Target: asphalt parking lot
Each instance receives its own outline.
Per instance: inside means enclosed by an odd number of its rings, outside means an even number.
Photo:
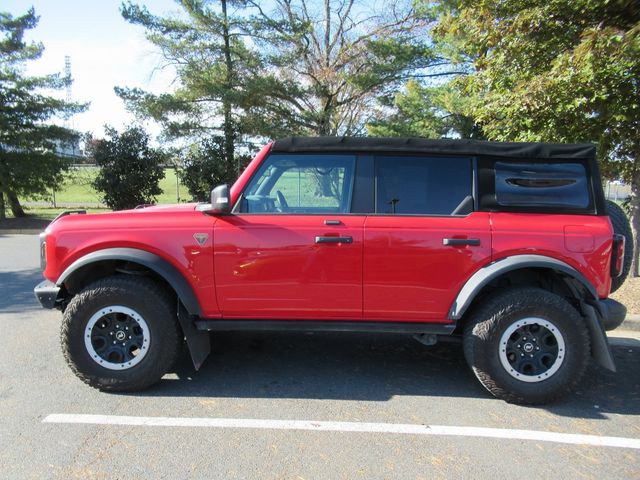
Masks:
[[[216,478],[339,479],[366,478],[640,478],[640,343],[637,332],[618,332],[613,348],[619,372],[613,374],[593,365],[577,392],[566,400],[543,407],[520,407],[492,398],[475,379],[464,362],[459,344],[442,344],[428,348],[407,337],[390,335],[225,333],[213,338],[213,353],[199,372],[194,372],[185,354],[183,361],[154,388],[135,394],[108,394],[95,391],[78,381],[66,366],[60,352],[58,337],[60,312],[42,310],[33,298],[32,287],[41,280],[37,256],[37,235],[0,235],[0,478]]]

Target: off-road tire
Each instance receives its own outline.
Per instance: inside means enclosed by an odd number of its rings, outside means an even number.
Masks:
[[[73,372],[85,383],[103,391],[134,391],[146,388],[157,382],[176,362],[182,345],[183,335],[177,322],[175,302],[162,287],[150,279],[131,275],[116,275],[101,279],[89,285],[72,298],[64,313],[61,328],[61,344],[63,355]],[[101,309],[113,305],[120,305],[138,312],[150,330],[150,344],[144,357],[138,364],[123,370],[106,369],[93,360],[85,344],[85,331],[91,317]]]
[[[572,305],[563,298],[547,291],[537,288],[510,288],[488,297],[472,312],[464,330],[463,346],[465,358],[480,382],[493,395],[510,403],[525,404],[541,404],[553,401],[568,393],[579,383],[589,362],[590,350],[590,340],[587,328],[583,319]],[[565,345],[564,357],[557,371],[548,378],[530,383],[518,379],[508,372],[501,362],[499,353],[501,337],[509,328],[526,318],[536,318],[547,320],[553,324],[561,335]]]
[[[612,223],[614,233],[625,236],[625,252],[624,250],[625,259],[622,272],[620,276],[612,278],[611,293],[615,292],[622,286],[626,279],[630,270],[634,247],[633,235],[629,220],[623,209],[615,202],[608,200],[606,203],[606,209]]]

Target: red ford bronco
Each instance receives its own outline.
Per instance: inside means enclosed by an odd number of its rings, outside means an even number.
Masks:
[[[506,143],[446,140],[323,137],[281,139],[264,147],[230,189],[224,184],[212,190],[211,203],[158,206],[94,215],[60,215],[41,236],[41,256],[46,280],[34,289],[42,307],[62,310],[61,347],[72,370],[86,383],[101,390],[118,391],[141,389],[158,381],[175,362],[185,340],[197,370],[210,352],[209,332],[236,330],[294,330],[410,333],[427,345],[445,336],[462,339],[465,357],[478,379],[495,396],[517,403],[546,403],[570,391],[582,377],[591,357],[604,368],[615,369],[605,330],[617,327],[625,317],[625,307],[606,297],[623,282],[626,271],[624,258],[628,225],[620,211],[606,205],[593,145]]]

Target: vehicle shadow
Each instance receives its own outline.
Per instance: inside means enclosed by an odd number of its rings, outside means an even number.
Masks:
[[[2,290],[2,294],[0,297],[0,313],[19,313],[28,310],[38,309],[41,308],[33,293],[34,287],[43,280],[42,271],[38,269],[31,270],[11,271],[0,271],[0,286]]]
[[[278,398],[386,401],[397,395],[494,399],[478,382],[464,361],[461,345],[449,342],[426,348],[408,336],[386,334],[233,332],[216,334],[212,347],[212,353],[199,372],[194,372],[186,351],[174,372],[178,378],[166,378],[154,387],[137,395],[180,397]],[[640,386],[637,373],[640,366],[639,348],[613,347],[618,373],[609,372],[595,365],[590,365],[584,380],[573,394],[555,403],[539,407],[562,416],[582,418],[606,418],[605,413],[640,414]]]

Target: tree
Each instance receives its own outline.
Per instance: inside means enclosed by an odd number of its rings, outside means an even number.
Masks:
[[[68,102],[43,94],[43,90],[61,90],[72,80],[57,74],[36,77],[23,75],[25,63],[39,58],[45,48],[39,43],[25,43],[24,38],[25,32],[36,27],[39,19],[32,8],[22,16],[16,17],[0,11],[0,208],[0,218],[5,216],[4,203],[5,197],[14,216],[25,216],[18,197],[26,195],[43,195],[62,181],[62,174],[67,168],[67,161],[55,152],[66,144],[75,144],[79,133],[47,122],[57,116],[67,116],[83,111],[87,106]]]
[[[177,67],[179,86],[173,94],[154,96],[138,90],[118,89],[119,93],[133,110],[164,122],[169,133],[183,135],[191,132],[181,126],[192,126],[201,130],[221,118],[220,106],[230,105],[236,141],[248,136],[276,137],[295,134],[333,135],[338,134],[363,134],[365,121],[371,113],[375,98],[390,92],[412,75],[427,76],[426,68],[439,64],[426,40],[427,22],[417,16],[409,1],[384,3],[375,13],[364,2],[324,0],[321,8],[311,9],[304,0],[277,0],[268,11],[259,2],[247,0],[214,2],[183,0],[181,4],[187,19],[155,17],[143,8],[128,3],[123,9],[124,18],[147,28],[147,38],[161,49],[167,62]],[[175,123],[177,113],[187,114],[194,122]],[[227,15],[227,3],[237,8],[233,15]]]
[[[465,114],[466,108],[466,99],[455,90],[453,80],[443,85],[435,86],[423,85],[414,80],[410,80],[405,86],[404,91],[397,93],[392,104],[389,99],[382,99],[381,103],[383,108],[377,119],[367,124],[368,133],[373,136],[388,137],[466,138],[482,139],[483,135],[480,127],[472,118]]]
[[[225,183],[232,184],[237,175],[235,165],[227,163],[224,158],[225,146],[224,137],[214,136],[197,144],[193,144],[187,149],[182,167],[178,172],[180,180],[188,189],[194,200],[199,201],[209,201],[212,187]],[[240,156],[239,161],[242,168],[249,162],[249,156]]]
[[[240,121],[233,111],[235,90],[239,81],[252,76],[248,73],[258,60],[238,38],[238,31],[247,29],[248,21],[228,14],[227,4],[242,5],[242,1],[220,0],[218,9],[211,7],[209,2],[197,0],[183,0],[178,3],[186,15],[186,19],[158,17],[150,13],[146,7],[131,3],[123,4],[121,11],[124,18],[131,23],[144,26],[148,40],[160,48],[167,64],[175,67],[179,78],[178,88],[172,93],[153,95],[142,90],[117,87],[116,91],[132,111],[160,122],[164,127],[164,133],[169,139],[192,138],[196,143],[209,136],[222,134],[223,142],[222,159],[231,166],[234,162],[235,148]]]
[[[441,18],[435,32],[438,41],[448,43],[450,49],[473,59],[475,73],[460,81],[460,87],[469,99],[469,114],[479,121],[485,134],[491,139],[505,140],[576,142],[597,142],[599,159],[606,175],[618,174],[631,185],[631,222],[635,240],[632,274],[638,277],[640,244],[640,28],[640,10],[633,0],[614,0],[598,2],[587,0],[489,0],[481,2],[470,0],[451,0],[438,3]]]
[[[249,102],[244,106],[256,121],[255,130],[260,133],[260,120],[270,130],[281,135],[296,133],[320,135],[362,135],[366,122],[372,114],[377,98],[391,93],[409,78],[436,76],[442,73],[427,70],[441,65],[441,59],[437,58],[428,42],[428,22],[416,14],[411,1],[382,2],[371,7],[364,2],[323,0],[316,8],[304,1],[277,0],[272,11],[265,11],[256,0],[248,2],[257,12],[257,17],[271,27],[266,36],[258,37],[257,42],[265,52],[270,64],[261,77],[264,94],[248,98]],[[276,119],[275,125],[267,123],[270,118]]]
[[[164,170],[161,164],[164,157],[162,152],[149,146],[149,136],[141,127],[133,126],[120,133],[110,127],[105,128],[107,138],[88,142],[91,147],[91,153],[100,169],[99,173],[92,184],[95,189],[103,194],[104,202],[111,208],[115,210],[130,209],[142,204],[155,203],[155,196],[162,193],[158,183],[164,176]]]

